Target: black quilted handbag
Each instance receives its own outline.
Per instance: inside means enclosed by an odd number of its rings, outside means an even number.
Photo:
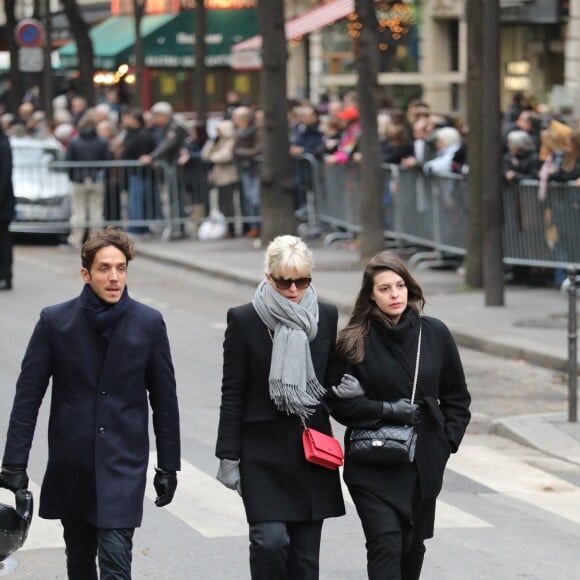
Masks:
[[[383,425],[375,429],[365,428],[351,428],[348,454],[351,459],[361,463],[374,464],[383,464],[412,463],[414,459],[417,437],[414,426]],[[411,400],[411,404],[414,401],[419,367],[422,328],[420,324],[415,370]]]
[[[352,459],[362,463],[381,464],[407,463],[413,462],[415,453],[417,435],[413,426],[384,425],[376,429],[353,428],[350,435],[349,455]]]

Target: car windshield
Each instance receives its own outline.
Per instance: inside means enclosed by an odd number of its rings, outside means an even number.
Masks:
[[[39,147],[13,147],[12,152],[14,166],[43,166],[59,159],[59,153],[57,150]]]

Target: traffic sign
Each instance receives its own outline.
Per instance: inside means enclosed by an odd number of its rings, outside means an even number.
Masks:
[[[45,39],[45,30],[44,26],[40,21],[30,18],[21,20],[16,26],[14,32],[15,36],[15,40],[18,45],[22,47],[34,47],[43,46]]]
[[[41,72],[44,68],[44,52],[42,47],[20,47],[18,53],[18,69],[22,72]]]

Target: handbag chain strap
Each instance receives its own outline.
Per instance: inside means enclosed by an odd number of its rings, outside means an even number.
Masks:
[[[422,325],[420,320],[419,325],[419,333],[417,351],[416,361],[411,399],[411,403],[414,403],[415,396],[418,376],[420,357],[421,344],[422,332]]]

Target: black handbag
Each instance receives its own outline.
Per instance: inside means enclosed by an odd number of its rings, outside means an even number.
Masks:
[[[369,428],[351,428],[348,454],[351,459],[361,463],[386,465],[391,464],[410,463],[414,461],[417,437],[415,426],[390,425],[386,424],[375,429]],[[422,328],[420,324],[415,371],[411,399],[412,404],[415,398],[420,356]]]

